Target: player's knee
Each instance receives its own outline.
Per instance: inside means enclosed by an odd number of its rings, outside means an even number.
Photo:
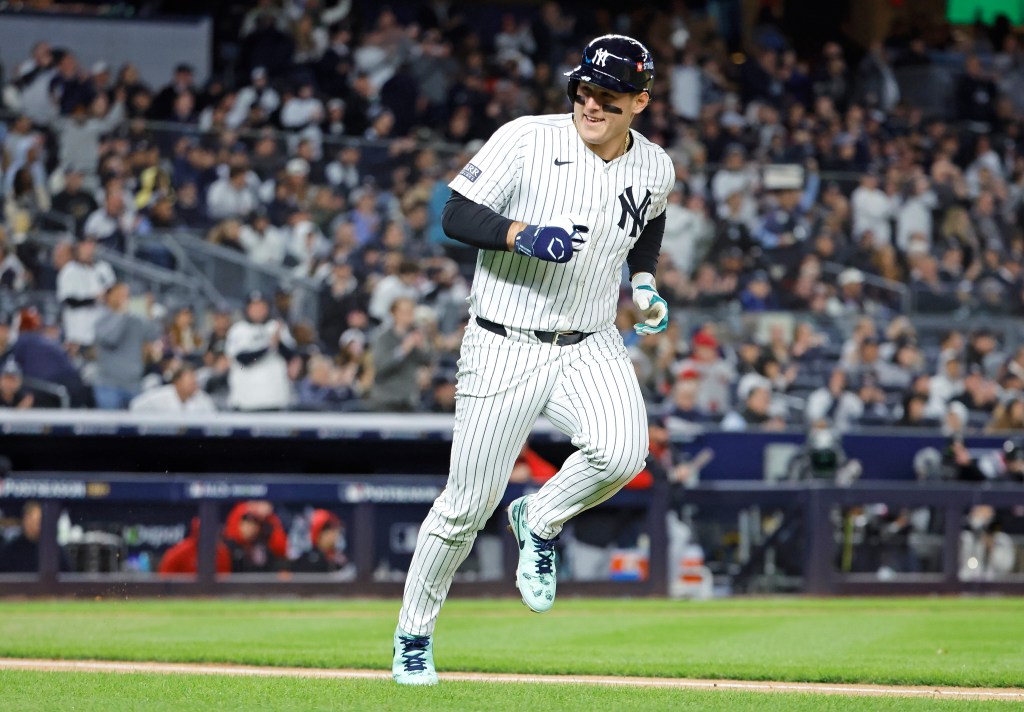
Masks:
[[[444,538],[450,542],[461,542],[474,537],[483,528],[497,504],[497,499],[492,504],[490,501],[480,502],[468,499],[456,507],[449,506],[435,507],[435,511],[442,524],[440,531],[444,531]]]
[[[646,448],[625,448],[621,449],[605,448],[597,448],[588,453],[588,460],[592,467],[601,472],[607,484],[625,484],[644,468],[646,454]]]

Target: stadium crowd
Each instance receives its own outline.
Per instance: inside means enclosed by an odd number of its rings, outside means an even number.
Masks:
[[[0,286],[27,296],[0,323],[0,406],[40,406],[24,379],[62,384],[76,406],[198,412],[217,409],[453,411],[457,357],[475,251],[445,237],[439,225],[448,183],[493,129],[522,114],[567,111],[562,72],[575,65],[583,39],[613,28],[647,38],[658,67],[651,104],[633,126],[669,151],[678,175],[668,210],[658,284],[674,311],[668,338],[634,335],[632,305],[624,298],[618,322],[653,410],[677,427],[776,428],[827,420],[841,430],[863,424],[1001,430],[1024,428],[1024,350],[1017,335],[961,317],[1024,316],[1024,130],[1024,53],[1017,35],[1001,24],[956,34],[944,26],[901,30],[864,51],[829,41],[813,56],[798,55],[766,10],[755,32],[755,47],[740,61],[711,23],[676,3],[673,11],[579,17],[551,2],[502,14],[496,34],[481,32],[448,2],[358,14],[350,4],[261,0],[239,23],[240,71],[203,80],[183,61],[163,87],[147,87],[132,64],[79,66],[74,47],[54,47],[42,39],[9,74],[3,91]],[[310,320],[288,290],[250,295],[244,305],[165,304],[132,290],[97,253],[98,246],[175,270],[175,255],[149,237],[173,231],[190,231],[250,259],[320,283],[316,321]],[[937,114],[903,99],[895,70],[929,65],[957,57],[952,106]],[[923,313],[958,317],[943,333],[918,326]],[[740,318],[715,322],[691,316],[716,309]],[[54,294],[60,314],[28,298]],[[66,236],[52,245],[36,237],[58,227]]]

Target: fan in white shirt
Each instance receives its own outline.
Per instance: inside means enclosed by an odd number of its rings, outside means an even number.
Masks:
[[[195,372],[191,366],[185,365],[175,371],[170,384],[145,391],[131,400],[129,410],[133,412],[170,413],[215,413],[217,409],[212,399],[199,388]]]

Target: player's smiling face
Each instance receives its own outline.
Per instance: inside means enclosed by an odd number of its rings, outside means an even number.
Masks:
[[[622,142],[634,115],[645,109],[650,97],[645,93],[631,94],[615,92],[587,82],[580,82],[577,91],[577,99],[574,105],[574,113],[575,123],[582,138],[599,155],[607,159],[615,157],[621,153]],[[603,155],[606,151],[609,155]]]

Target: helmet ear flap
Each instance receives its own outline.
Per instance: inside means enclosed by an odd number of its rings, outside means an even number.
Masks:
[[[567,86],[567,95],[569,99],[571,104],[575,104],[577,99],[579,83],[579,80],[575,79],[569,79]]]

